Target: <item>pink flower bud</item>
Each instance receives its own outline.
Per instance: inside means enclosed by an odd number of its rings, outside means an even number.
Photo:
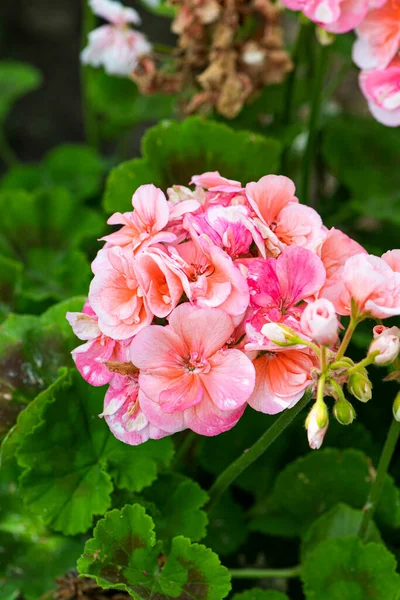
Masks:
[[[309,445],[311,449],[319,449],[321,446],[326,432],[328,428],[329,421],[327,408],[324,402],[317,401],[313,406],[306,420],[306,426]]]
[[[278,345],[283,346],[292,346],[297,344],[301,342],[301,340],[295,331],[289,327],[285,325],[280,324],[271,322],[263,325],[260,332],[272,342]]]
[[[303,332],[318,343],[329,346],[333,345],[337,342],[339,322],[333,305],[329,300],[321,298],[307,305],[302,314],[301,319],[301,325]]]
[[[392,363],[398,355],[400,350],[400,340],[398,336],[399,335],[391,334],[389,330],[384,332],[371,342],[368,354],[371,354],[375,352],[379,352],[373,361],[379,365],[386,365]]]

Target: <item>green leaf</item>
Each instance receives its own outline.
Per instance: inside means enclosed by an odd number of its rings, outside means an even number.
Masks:
[[[40,316],[22,315],[9,314],[7,318],[0,326],[0,365],[2,386],[14,397],[20,402],[26,403],[56,380],[59,368],[63,366],[73,366],[73,362],[70,356],[70,352],[77,344],[76,338],[65,317],[67,311],[80,311],[85,301],[85,297],[75,297],[55,305]]]
[[[396,560],[383,544],[371,543],[363,545],[356,536],[329,539],[323,542],[309,555],[302,568],[302,577],[307,600],[379,600],[398,600],[400,588],[400,576],[396,572]]]
[[[73,568],[82,549],[82,543],[79,539],[67,538],[49,533],[37,517],[29,515],[23,507],[15,484],[11,478],[3,472],[0,485],[0,535],[2,548],[0,552],[0,598],[22,597],[26,600],[37,600],[41,595],[50,591],[54,588],[54,580]]]
[[[74,294],[86,293],[90,277],[90,268],[86,257],[79,249],[86,240],[92,241],[101,234],[103,227],[103,218],[93,210],[80,205],[80,201],[65,188],[49,188],[48,190],[31,193],[21,190],[0,190],[0,209],[3,215],[0,225],[0,254],[2,262],[8,261],[9,266],[4,276],[6,284],[10,277],[9,273],[16,272],[21,281],[14,290],[10,288],[9,299],[2,292],[2,299],[22,312],[33,312],[50,301],[57,301]]]
[[[134,159],[121,164],[112,171],[108,179],[104,202],[105,209],[109,212],[128,210],[132,194],[140,185],[151,183],[165,190],[170,186],[176,184],[187,185],[193,175],[212,170],[219,170],[222,175],[231,178],[240,178],[243,184],[257,179],[266,174],[275,172],[278,168],[281,147],[278,141],[245,131],[234,131],[225,125],[203,120],[197,117],[191,117],[182,122],[166,121],[147,131],[142,142],[143,159]]]
[[[69,190],[77,199],[82,200],[92,197],[99,193],[104,172],[104,163],[101,157],[95,150],[88,146],[77,144],[65,144],[50,151],[46,156],[43,162],[43,176],[49,186],[62,186]]]
[[[154,94],[145,96],[140,93],[132,80],[119,77],[110,76],[101,69],[91,69],[88,90],[91,105],[99,117],[103,135],[110,137],[121,134],[121,130],[132,127],[140,122],[157,121],[171,116],[173,112],[173,106],[176,100],[174,96],[162,94]]]
[[[343,502],[355,508],[362,508],[365,503],[370,485],[375,473],[370,460],[361,452],[350,449],[343,451],[328,448],[297,459],[286,467],[278,476],[275,482],[271,496],[264,503],[264,511],[251,523],[251,528],[268,534],[301,535],[312,522],[339,502]],[[376,514],[376,522],[380,527],[397,527],[399,520],[399,509],[400,505],[399,492],[390,476],[386,476]]]
[[[352,535],[357,535],[360,527],[363,516],[363,512],[352,508],[342,503],[335,506],[329,511],[314,521],[304,535],[302,541],[302,552],[303,560],[323,541],[329,538],[334,538]],[[382,540],[378,529],[373,521],[370,521],[366,535],[366,542],[376,542],[380,543]]]
[[[100,191],[105,168],[104,162],[100,155],[91,147],[81,144],[65,144],[52,149],[44,158],[41,163],[16,165],[9,169],[1,181],[0,190],[23,190],[29,192],[34,192],[63,187],[79,202],[97,195]],[[58,207],[61,212],[69,209],[70,201],[65,206],[60,202]],[[75,224],[80,225],[78,218]],[[51,215],[56,218],[58,214]]]
[[[2,322],[9,311],[9,307],[15,305],[21,285],[23,270],[23,265],[19,262],[0,255],[0,322]]]
[[[353,199],[352,205],[359,213],[371,216],[381,220],[388,220],[392,223],[400,224],[400,173],[397,167],[398,163],[398,151],[400,143],[400,132],[396,129],[387,128],[372,119],[361,118],[353,116],[341,116],[331,120],[328,124],[324,134],[323,154],[328,166],[341,182],[349,188]]]
[[[26,63],[9,60],[5,61],[0,61],[0,123],[3,122],[13,104],[20,98],[39,87],[41,83],[42,79],[40,71],[35,67]]]
[[[232,598],[232,600],[289,600],[288,596],[278,591],[274,590],[266,590],[259,588],[253,588],[243,592],[235,594]]]
[[[126,590],[135,598],[146,600],[155,596],[161,599],[178,598],[182,600],[188,598],[195,600],[220,600],[226,596],[230,589],[230,579],[228,571],[221,565],[217,556],[209,549],[202,545],[192,543],[186,538],[182,536],[173,538],[171,550],[166,557],[162,552],[162,543],[156,541],[153,521],[145,512],[142,506],[136,504],[132,506],[127,505],[121,511],[117,510],[110,511],[97,525],[94,531],[94,537],[86,543],[84,553],[78,563],[78,573],[95,579],[100,586],[106,589],[111,588]]]
[[[208,495],[195,481],[178,474],[161,475],[153,485],[144,491],[143,496],[145,500],[154,503],[156,509],[150,513],[155,523],[158,537],[165,542],[170,542],[175,535],[182,535],[194,541],[198,541],[205,536],[208,519],[205,511],[201,509],[208,500]]]
[[[20,486],[26,505],[33,513],[41,516],[45,524],[68,535],[84,532],[91,526],[93,516],[103,514],[110,507],[110,495],[113,488],[111,476],[116,480],[117,486],[121,481],[125,483],[125,471],[129,472],[129,483],[137,491],[152,483],[157,475],[157,466],[167,464],[172,454],[172,441],[168,438],[134,447],[125,445],[114,438],[104,421],[97,416],[102,410],[104,389],[95,388],[84,382],[76,372],[72,371],[62,386],[54,387],[50,393],[44,392],[40,402],[38,423],[21,439],[17,454],[19,465],[25,469],[20,479]],[[153,445],[159,446],[156,453]],[[145,463],[147,467],[146,473],[143,468]],[[33,421],[29,418],[29,427]]]
[[[232,554],[238,550],[246,540],[248,535],[248,530],[245,513],[241,506],[233,500],[229,490],[222,497],[209,511],[209,524],[207,537],[205,538],[204,543],[215,551],[219,555],[226,556]]]

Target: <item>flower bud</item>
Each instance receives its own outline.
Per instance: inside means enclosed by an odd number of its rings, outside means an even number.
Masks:
[[[389,333],[390,330],[384,332],[372,341],[368,353],[369,355],[375,352],[378,352],[374,360],[375,364],[384,366],[393,362],[397,357],[400,351],[400,340],[397,335]]]
[[[333,413],[336,419],[340,424],[344,425],[348,425],[352,423],[356,417],[356,413],[351,403],[344,398],[342,398],[336,402],[333,408]]]
[[[369,401],[372,397],[372,384],[369,379],[366,371],[367,370],[363,369],[350,375],[349,380],[347,386],[349,392],[360,401],[365,403]]]
[[[266,337],[272,342],[280,346],[286,346],[295,345],[302,342],[298,336],[295,331],[288,327],[278,323],[265,323],[261,329],[261,333]]]
[[[396,421],[400,421],[400,392],[398,392],[394,401],[393,406],[393,415]]]
[[[331,346],[335,344],[338,339],[338,334],[339,322],[333,305],[328,299],[320,298],[306,306],[301,317],[301,328],[304,333],[320,344]]]
[[[323,401],[316,401],[307,417],[305,425],[307,430],[307,434],[309,445],[311,449],[319,449],[321,446],[328,427],[329,421],[327,407]]]

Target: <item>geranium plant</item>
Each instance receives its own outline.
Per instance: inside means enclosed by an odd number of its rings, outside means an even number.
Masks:
[[[41,75],[33,66],[9,60],[0,62],[1,155],[6,166],[0,184],[0,501],[0,599],[19,600],[112,598],[207,600],[399,600],[400,464],[395,450],[400,433],[400,251],[398,245],[399,210],[400,9],[395,1],[284,1],[285,6],[266,0],[145,0],[125,6],[113,0],[83,0],[83,45],[80,57],[86,144],[69,143],[50,150],[39,163],[20,163],[8,138],[6,117],[14,102],[40,85]],[[159,40],[145,24],[154,12],[177,37]],[[141,156],[134,156],[130,144],[136,125],[150,121],[161,121],[144,132]],[[348,90],[357,105],[349,107],[342,95]]]

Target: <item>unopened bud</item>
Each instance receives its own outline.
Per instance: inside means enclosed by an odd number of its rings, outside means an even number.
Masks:
[[[393,415],[396,421],[400,421],[400,392],[398,392],[394,401],[393,406]]]
[[[329,422],[327,407],[323,401],[316,401],[307,417],[305,425],[307,430],[307,434],[309,445],[311,449],[318,449],[321,447]]]
[[[368,353],[370,355],[376,352],[378,353],[374,359],[375,364],[384,366],[392,363],[397,357],[400,351],[400,340],[397,335],[389,333],[390,330],[384,332],[372,341]]]
[[[301,328],[304,333],[320,344],[330,346],[334,345],[338,339],[338,334],[339,322],[333,304],[327,299],[321,298],[306,305],[301,317]]]
[[[352,423],[356,417],[356,413],[351,403],[344,398],[342,398],[336,402],[333,408],[333,413],[336,419],[340,424],[344,425],[348,425]]]
[[[360,401],[365,403],[369,401],[372,397],[372,384],[368,377],[365,368],[350,375],[349,380],[347,386],[349,392]]]
[[[301,343],[301,341],[299,337],[294,330],[284,325],[277,323],[265,323],[261,329],[261,333],[266,337],[272,342],[280,346],[288,346],[295,345]]]

